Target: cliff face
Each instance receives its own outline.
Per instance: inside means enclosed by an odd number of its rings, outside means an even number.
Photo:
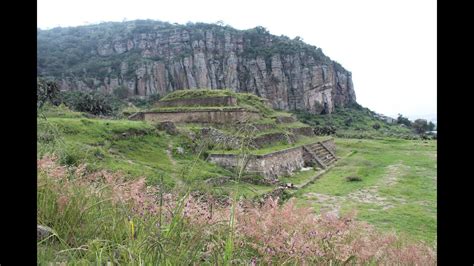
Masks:
[[[298,39],[291,40],[283,36],[279,37],[270,34],[261,27],[245,31],[209,24],[175,25],[147,21],[146,27],[136,22],[113,23],[112,31],[110,24],[38,31],[38,75],[54,77],[59,81],[63,90],[99,90],[110,92],[121,85],[127,87],[130,96],[145,96],[158,93],[162,96],[172,91],[181,89],[208,88],[216,89],[229,88],[237,92],[249,92],[265,98],[276,108],[287,110],[305,110],[315,113],[331,113],[335,106],[343,106],[355,101],[355,94],[350,73],[337,63],[332,61],[317,48],[306,44]]]

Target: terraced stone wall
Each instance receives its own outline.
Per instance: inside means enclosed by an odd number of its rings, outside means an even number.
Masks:
[[[237,106],[237,98],[230,96],[220,96],[218,97],[195,98],[182,99],[178,99],[166,101],[160,101],[155,104],[156,107],[168,107],[191,106]]]
[[[246,162],[245,172],[254,172],[259,173],[268,179],[273,180],[281,176],[288,175],[304,167],[303,151],[302,147],[296,147],[262,155],[257,155],[249,156]],[[242,160],[241,156],[233,154],[211,154],[208,159],[210,161],[227,168],[236,168],[239,164],[239,160]]]
[[[176,123],[215,123],[220,124],[240,122],[255,120],[259,119],[260,117],[259,113],[245,110],[200,110],[177,112],[168,112],[164,111],[160,112],[144,112],[139,115],[132,116],[130,119],[150,121],[151,122],[159,122],[170,121]]]

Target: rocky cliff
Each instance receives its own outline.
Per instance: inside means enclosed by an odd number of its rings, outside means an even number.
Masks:
[[[261,27],[243,31],[224,26],[202,23],[181,25],[152,21],[131,21],[119,23],[104,23],[96,25],[67,28],[57,28],[50,30],[38,30],[38,75],[52,77],[59,81],[63,90],[100,90],[112,93],[117,88],[127,88],[129,96],[146,96],[157,93],[162,96],[177,89],[208,88],[216,89],[229,88],[237,92],[249,92],[265,98],[276,108],[287,110],[305,110],[315,113],[331,113],[335,106],[343,106],[356,101],[351,77],[351,73],[322,53],[321,49],[304,43],[300,38],[290,39],[284,36],[274,36]]]

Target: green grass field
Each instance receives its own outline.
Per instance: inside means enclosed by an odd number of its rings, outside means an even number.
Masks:
[[[311,205],[318,211],[338,211],[343,213],[356,209],[358,219],[366,221],[383,230],[392,230],[417,240],[422,240],[432,243],[436,240],[437,217],[436,194],[437,165],[436,156],[436,141],[402,140],[398,139],[370,140],[341,139],[336,138],[337,156],[343,158],[338,161],[336,166],[313,183],[295,194],[300,204]],[[358,176],[363,180],[349,182],[344,178],[348,176]]]
[[[314,182],[294,194],[299,204],[312,206],[317,211],[337,211],[341,213],[356,210],[358,219],[366,221],[383,230],[394,230],[411,238],[433,243],[436,239],[436,141],[407,140],[397,139],[348,139],[336,138],[337,156],[341,158],[337,165]],[[49,110],[46,114],[47,120],[38,117],[38,157],[48,153],[56,153],[60,158],[61,163],[67,165],[76,165],[87,162],[89,168],[97,170],[103,169],[122,172],[129,177],[146,176],[148,184],[156,184],[163,178],[164,183],[171,189],[178,186],[207,191],[216,194],[228,194],[233,191],[248,198],[271,191],[276,186],[266,185],[258,185],[235,181],[219,186],[210,186],[203,183],[206,179],[224,176],[237,177],[234,173],[206,161],[198,145],[183,135],[172,136],[157,130],[151,125],[140,121],[92,119],[83,117],[80,113],[72,112],[60,108]],[[279,144],[251,152],[260,154],[313,142],[325,137],[303,137],[295,144]],[[320,172],[311,170],[280,178],[280,182],[287,183],[302,184]],[[344,178],[348,176],[359,176],[363,181],[349,182]],[[176,152],[179,147],[183,149],[184,153]]]
[[[66,262],[75,265],[103,264],[107,262],[117,264],[162,265],[205,264],[230,265],[230,258],[243,259],[239,264],[246,264],[254,258],[262,259],[269,254],[255,252],[254,242],[267,243],[266,225],[258,229],[263,238],[249,239],[226,220],[213,224],[198,224],[180,215],[184,205],[175,208],[173,216],[157,228],[157,222],[162,216],[139,214],[132,210],[131,203],[115,203],[111,199],[122,192],[117,188],[136,189],[135,185],[116,180],[85,185],[81,182],[89,178],[76,173],[77,167],[86,164],[86,174],[104,170],[117,174],[127,182],[135,182],[144,176],[148,186],[178,195],[196,192],[222,199],[255,199],[275,189],[278,185],[259,184],[256,180],[262,177],[250,174],[239,175],[207,161],[205,156],[213,151],[206,142],[192,137],[203,126],[198,124],[177,125],[180,135],[170,135],[145,122],[120,119],[87,118],[84,114],[71,111],[63,106],[45,110],[37,119],[37,142],[38,160],[45,155],[56,154],[56,160],[66,171],[46,171],[45,165],[38,175],[38,223],[53,228],[53,237],[38,242],[38,264],[43,265],[52,262]],[[391,244],[396,248],[415,241],[425,241],[428,248],[436,246],[436,141],[389,139],[351,139],[335,138],[338,161],[335,166],[324,172],[319,168],[307,169],[279,179],[280,183],[292,183],[299,187],[322,173],[318,179],[301,189],[292,191],[298,206],[313,206],[315,213],[326,212],[346,213],[356,210],[356,220],[365,221],[375,226],[376,231],[367,232],[364,227],[362,242],[371,234],[383,236],[385,232],[395,231],[400,241]],[[301,226],[295,225],[296,209],[290,212],[282,210],[278,216],[268,215],[264,224],[275,223],[276,228],[291,228],[290,232],[307,235],[304,231],[307,226],[315,226],[314,222]],[[294,144],[276,143],[257,150],[223,151],[222,152],[248,152],[262,154],[326,139],[327,136],[302,137]],[[319,265],[338,264],[329,253],[322,257],[312,255],[299,257]],[[304,125],[300,121],[258,131],[258,133],[283,132],[290,128]],[[274,264],[298,264],[298,258],[292,258],[294,251],[290,248],[287,257],[277,258],[282,253],[276,253]],[[405,254],[395,252],[396,259],[420,257],[416,251]],[[227,134],[234,135],[241,132],[227,125],[220,128]],[[287,233],[287,238],[278,242],[278,246],[287,245],[293,240],[293,233]],[[226,183],[212,183],[207,180],[230,177]],[[346,181],[347,175],[360,177],[361,181]],[[266,117],[259,123],[272,123],[272,118]],[[208,209],[191,209],[209,215]],[[142,190],[139,200],[148,199]],[[371,264],[378,264],[375,254]],[[256,232],[252,224],[248,233]],[[327,250],[322,237],[320,244]],[[421,260],[420,265],[432,265]],[[297,219],[303,221],[308,213]],[[234,243],[235,235],[242,237]],[[153,198],[155,206],[160,202]],[[136,206],[144,206],[140,200]],[[259,218],[260,209],[255,213]],[[277,232],[274,236],[284,235]],[[343,250],[349,248],[347,243]]]
[[[202,180],[213,177],[230,174],[229,171],[207,162],[201,157],[196,155],[195,148],[189,140],[182,136],[172,136],[156,130],[149,124],[139,121],[93,119],[83,118],[65,118],[51,117],[46,120],[38,118],[38,158],[47,153],[56,153],[60,158],[62,163],[68,165],[77,165],[81,163],[87,163],[90,169],[105,169],[113,171],[120,171],[130,177],[145,176],[150,184],[156,183],[162,176],[164,181],[169,187],[173,187],[178,183],[192,183],[198,179]],[[177,153],[178,147],[183,148],[184,154]]]

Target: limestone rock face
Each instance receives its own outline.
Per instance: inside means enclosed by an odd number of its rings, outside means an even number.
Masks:
[[[175,90],[205,88],[218,89],[229,88],[237,92],[249,92],[265,98],[275,108],[286,110],[304,110],[314,113],[331,113],[336,106],[344,106],[356,101],[351,73],[325,55],[316,47],[284,37],[273,36],[267,32],[257,33],[250,30],[242,31],[216,25],[198,26],[170,25],[152,28],[144,32],[137,33],[132,22],[124,22],[123,26],[126,30],[119,31],[111,37],[98,39],[97,42],[90,41],[89,51],[85,48],[88,60],[100,60],[103,71],[93,71],[80,67],[81,62],[71,65],[69,69],[52,71],[47,63],[38,66],[39,75],[52,76],[59,80],[62,90],[101,90],[111,93],[116,86],[127,86],[130,96],[146,96],[158,93],[162,96]],[[38,49],[38,58],[48,58],[50,50]],[[38,38],[48,33],[48,31],[39,31]],[[49,40],[42,37],[40,44]],[[100,32],[101,28],[97,24],[96,31]],[[59,45],[50,49],[62,49]],[[79,29],[87,33],[87,28]]]

